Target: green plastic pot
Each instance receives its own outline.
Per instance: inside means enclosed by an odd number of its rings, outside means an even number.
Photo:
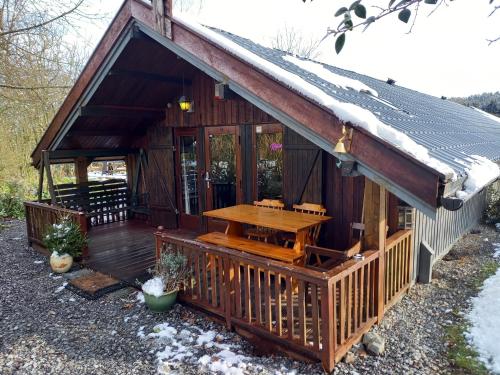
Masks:
[[[159,313],[165,312],[171,309],[176,302],[178,292],[177,290],[163,295],[159,297],[145,293],[144,294],[145,302],[149,309],[154,312]]]

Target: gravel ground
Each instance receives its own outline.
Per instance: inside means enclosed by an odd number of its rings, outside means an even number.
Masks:
[[[206,374],[218,370],[228,372],[227,366],[234,363],[245,374],[323,374],[320,365],[297,362],[281,356],[257,356],[253,347],[234,333],[225,331],[223,326],[208,319],[203,315],[178,305],[171,312],[161,315],[151,314],[137,298],[137,292],[129,287],[94,301],[88,301],[61,287],[66,279],[51,275],[47,259],[26,246],[25,228],[22,222],[10,220],[0,232],[0,283],[3,287],[0,296],[0,374],[151,374],[159,372],[177,374]],[[447,346],[444,336],[444,327],[455,320],[454,310],[465,311],[468,307],[468,300],[475,292],[471,281],[484,263],[492,258],[492,242],[500,241],[498,234],[488,227],[480,227],[481,234],[471,234],[462,239],[444,259],[436,264],[433,282],[427,285],[416,285],[406,297],[387,314],[381,326],[373,329],[386,338],[386,351],[381,357],[365,356],[361,349],[354,349],[355,355],[353,364],[339,363],[335,370],[336,374],[440,374],[455,373],[446,356]]]

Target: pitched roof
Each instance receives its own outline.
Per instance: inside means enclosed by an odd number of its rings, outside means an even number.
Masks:
[[[358,81],[372,89],[375,95],[370,93],[336,85],[316,74],[294,63],[287,53],[276,49],[266,47],[247,39],[222,30],[210,28],[214,31],[256,55],[291,73],[322,90],[330,96],[341,102],[354,104],[371,112],[381,121],[409,137],[418,144],[424,146],[432,157],[451,167],[460,176],[464,176],[471,163],[471,155],[478,155],[494,161],[500,161],[500,121],[484,114],[476,110],[448,100],[439,98],[385,82],[375,78],[329,65],[320,63],[324,69],[337,75]],[[305,61],[312,61],[305,59],[299,59]]]

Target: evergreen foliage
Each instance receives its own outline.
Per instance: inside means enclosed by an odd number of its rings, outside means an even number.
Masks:
[[[495,115],[500,117],[500,91],[493,93],[485,93],[473,95],[463,98],[452,98],[450,99],[456,102],[468,106],[473,106],[491,114]]]

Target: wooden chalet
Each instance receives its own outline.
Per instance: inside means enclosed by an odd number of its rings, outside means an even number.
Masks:
[[[65,213],[79,222],[90,241],[83,258],[87,266],[133,283],[154,262],[158,252],[176,249],[186,254],[193,269],[193,281],[182,290],[182,301],[222,319],[231,328],[250,338],[257,337],[293,355],[320,361],[328,372],[373,324],[381,321],[385,311],[405,293],[417,277],[421,243],[434,247],[437,259],[459,236],[479,219],[484,202],[484,192],[464,201],[451,197],[464,180],[454,181],[353,123],[344,140],[348,153],[333,152],[343,134],[343,124],[332,111],[280,82],[263,69],[256,67],[171,15],[171,2],[126,0],[31,156],[34,166],[40,170],[39,200],[25,203],[29,241],[37,248],[43,248],[42,237],[47,227]],[[202,213],[267,198],[282,200],[286,210],[305,202],[324,205],[328,219],[323,222],[316,244],[307,243],[303,255],[312,260],[293,262],[256,255],[252,246],[272,253],[274,244],[247,239],[248,252],[195,239],[203,233],[224,233],[226,222]],[[346,88],[352,97],[379,102],[384,95],[399,97],[411,94],[446,107],[447,113],[464,111],[484,126],[492,126],[468,108],[359,75],[381,93],[377,100]],[[98,160],[125,160],[128,180],[89,181],[87,170],[89,163]],[[76,183],[57,185],[52,179],[51,164],[75,163]],[[272,57],[275,52],[223,31],[211,30],[254,52]],[[498,159],[498,130],[491,145],[482,144],[482,150],[493,150],[490,159]],[[189,110],[180,110],[179,100],[182,96],[190,106]],[[411,116],[399,122],[417,126]],[[430,103],[419,107],[423,112],[432,109]],[[42,191],[46,185],[50,199],[44,199]],[[444,146],[435,155],[448,155]]]

